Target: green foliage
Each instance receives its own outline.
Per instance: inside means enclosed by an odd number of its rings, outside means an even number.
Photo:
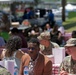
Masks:
[[[34,0],[35,2],[35,4],[38,4],[42,1],[40,0]]]
[[[67,2],[76,2],[76,0],[67,0]]]
[[[69,12],[69,14],[68,18],[70,19],[76,17],[76,12]]]
[[[68,19],[64,22],[63,23],[64,29],[65,27],[66,32],[73,32],[71,31],[76,30],[76,12],[69,12],[69,14]]]

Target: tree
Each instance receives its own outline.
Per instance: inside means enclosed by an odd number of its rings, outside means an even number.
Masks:
[[[34,0],[36,6],[37,5],[42,1],[40,0]]]
[[[65,21],[65,10],[66,0],[62,0],[62,21]]]

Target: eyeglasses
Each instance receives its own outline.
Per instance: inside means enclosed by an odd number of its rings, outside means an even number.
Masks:
[[[35,50],[35,48],[33,47],[28,47],[28,50]]]
[[[65,49],[67,49],[75,47],[76,46],[68,46],[70,47],[65,47]]]

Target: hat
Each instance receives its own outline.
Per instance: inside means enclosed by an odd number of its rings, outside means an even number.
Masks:
[[[65,46],[75,46],[76,44],[76,38],[70,38],[67,42]]]
[[[36,37],[40,40],[45,39],[45,36],[49,36],[50,38],[50,33],[46,31],[47,32],[43,32],[39,35],[41,36]],[[48,39],[48,38],[47,37],[47,39]]]
[[[19,22],[13,22],[11,23],[12,27],[18,27],[20,25]]]

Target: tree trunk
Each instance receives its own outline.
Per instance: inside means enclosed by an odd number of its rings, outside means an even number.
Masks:
[[[65,16],[65,10],[66,0],[62,0],[62,21],[64,22],[66,17]]]

